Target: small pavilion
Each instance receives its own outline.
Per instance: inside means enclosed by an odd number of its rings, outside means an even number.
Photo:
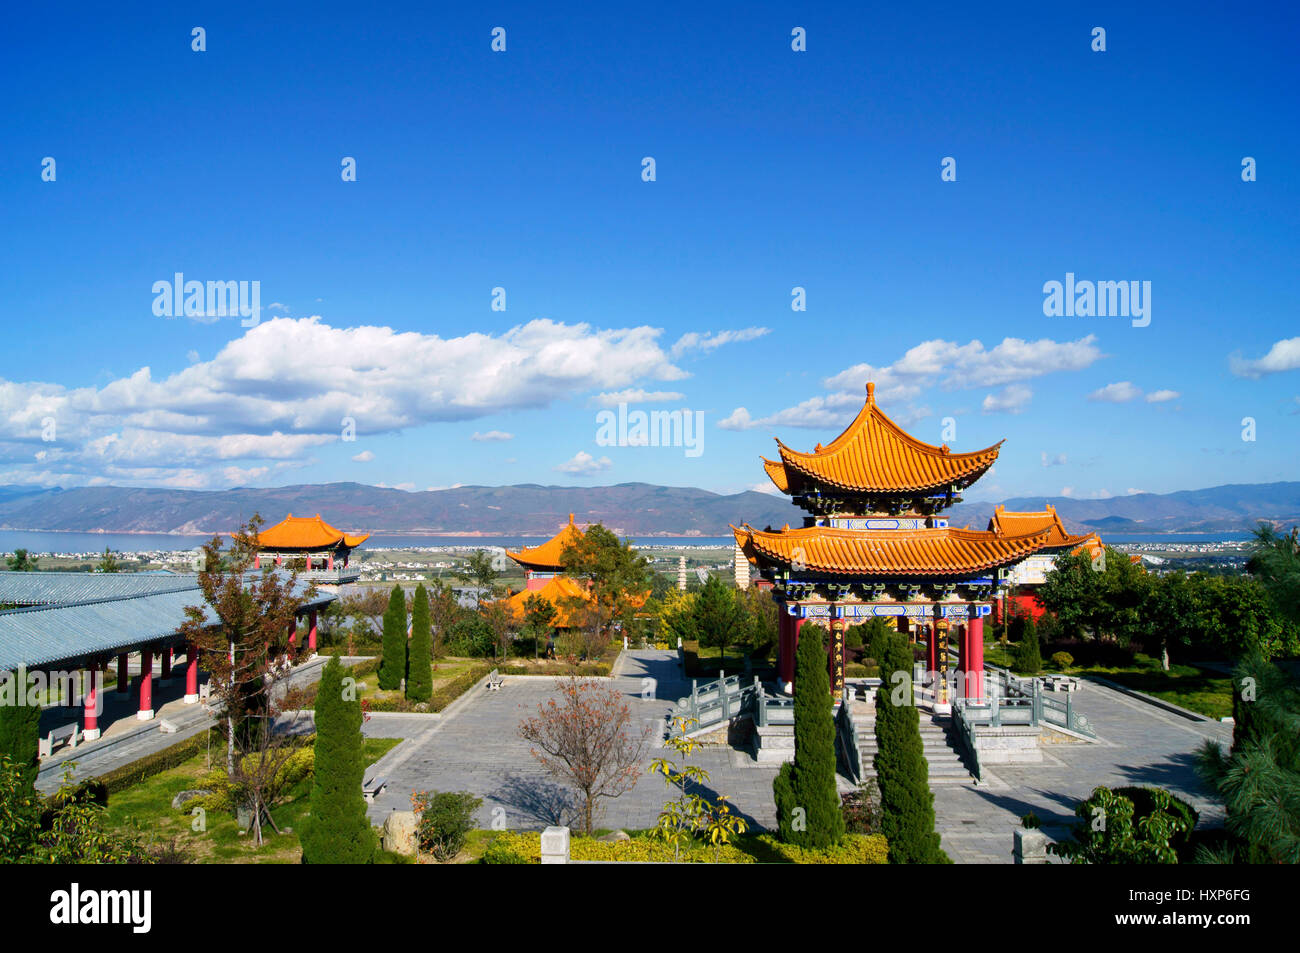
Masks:
[[[1062,552],[1074,552],[1086,548],[1093,556],[1103,546],[1097,533],[1069,534],[1052,504],[1046,504],[1043,511],[1008,511],[1002,504],[997,507],[987,526],[988,530],[999,535],[1011,536],[1047,530],[1047,541],[1037,553],[1027,557],[1015,566],[1008,581],[1008,590],[1000,596],[993,619],[1001,623],[1007,611],[1028,613],[1036,620],[1045,612],[1037,597],[1035,590],[1045,582],[1048,574],[1054,570],[1054,558]]]
[[[305,559],[305,570],[333,570],[337,567],[348,567],[350,552],[370,537],[369,533],[349,534],[330,525],[318,513],[311,517],[295,517],[290,513],[282,522],[260,531],[257,542],[260,550],[254,566],[260,568],[262,556],[273,557],[276,566],[281,566],[285,559]]]

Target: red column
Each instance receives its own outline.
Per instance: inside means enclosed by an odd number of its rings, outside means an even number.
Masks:
[[[255,554],[254,567],[260,570],[260,553]]]
[[[288,641],[291,648],[296,644],[297,620],[295,616],[290,622],[288,626]]]
[[[155,716],[152,704],[152,650],[145,649],[141,651],[141,672],[139,688],[139,705],[137,716],[138,720],[150,720]]]
[[[184,704],[193,704],[199,700],[198,685],[198,652],[194,643],[188,643],[187,650],[186,689],[184,699]]]
[[[171,679],[172,657],[173,649],[169,646],[160,651],[161,665],[161,669],[160,676],[163,681],[167,681]]]
[[[980,699],[984,698],[983,685],[984,662],[983,653],[984,646],[983,631],[983,617],[976,616],[971,619],[968,627],[969,631],[968,637],[970,652],[970,661],[967,667],[966,684],[966,697]],[[978,607],[972,607],[972,611],[978,611]]]
[[[318,621],[317,610],[313,609],[309,611],[309,623],[308,646],[309,651],[315,656],[317,649]]]
[[[277,553],[275,559],[275,564],[277,567],[282,565],[282,558],[281,554]]]
[[[327,554],[327,570],[334,570],[334,554],[332,550]]]
[[[92,741],[100,738],[100,730],[98,724],[98,715],[100,702],[99,689],[99,680],[100,666],[96,661],[89,668],[87,672],[89,684],[84,697],[84,728],[83,733],[85,741]]]
[[[129,681],[128,658],[127,653],[121,653],[118,657],[118,667],[117,684],[116,689],[118,693],[124,694],[129,691]]]

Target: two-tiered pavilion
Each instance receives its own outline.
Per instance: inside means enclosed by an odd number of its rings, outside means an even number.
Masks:
[[[510,596],[506,601],[507,608],[516,619],[522,620],[527,600],[535,595],[554,604],[557,611],[555,626],[565,628],[573,624],[569,600],[578,597],[587,597],[587,590],[581,583],[563,574],[563,553],[566,547],[582,539],[583,531],[575,524],[575,514],[570,513],[568,522],[551,538],[535,547],[523,548],[517,552],[506,550],[506,555],[525,569],[526,586],[523,590]]]
[[[1040,550],[1048,539],[1047,529],[1010,533],[953,528],[941,514],[995,463],[1002,443],[964,454],[926,443],[906,433],[878,408],[870,382],[865,405],[845,430],[829,444],[804,453],[778,442],[779,459],[763,459],[765,470],[777,488],[808,513],[801,528],[761,529],[731,527],[744,554],[770,584],[781,611],[778,676],[785,691],[793,685],[795,650],[801,627],[810,620],[830,630],[829,665],[833,692],[839,697],[843,690],[846,628],[882,616],[929,645],[929,670],[937,675],[936,704],[946,704],[949,638],[958,634],[966,697],[983,697],[983,620],[1016,563]]]
[[[996,508],[988,524],[988,530],[1000,535],[1019,535],[1047,530],[1047,541],[1039,551],[1023,560],[1014,567],[1008,581],[1010,590],[1007,595],[1013,604],[1008,605],[1005,598],[1000,600],[994,614],[995,621],[1003,621],[1006,612],[1023,612],[1039,619],[1044,611],[1034,591],[1046,581],[1047,575],[1054,570],[1054,558],[1062,552],[1073,552],[1085,547],[1093,556],[1103,546],[1097,533],[1072,534],[1067,531],[1055,509],[1050,503],[1041,511],[1008,511],[1001,504]]]

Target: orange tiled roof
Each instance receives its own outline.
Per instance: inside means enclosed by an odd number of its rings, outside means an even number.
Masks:
[[[294,517],[291,513],[281,522],[262,531],[257,538],[260,547],[272,549],[303,549],[330,548],[340,543],[349,548],[356,547],[369,537],[369,533],[350,535],[337,529],[324,521],[319,513],[311,517]]]
[[[1067,532],[1059,516],[1051,504],[1047,504],[1045,511],[1027,512],[1006,511],[1003,505],[998,506],[988,524],[988,530],[1002,535],[1015,536],[1047,529],[1049,534],[1045,548],[1077,547],[1084,544],[1090,539],[1096,539],[1099,546],[1100,542],[1095,533],[1074,535]]]
[[[1047,530],[1010,537],[989,532],[951,528],[907,530],[858,530],[824,527],[762,531],[747,527],[732,527],[736,540],[751,561],[765,560],[784,566],[799,561],[806,570],[833,574],[863,576],[964,576],[1009,564],[1037,552],[1046,542]]]
[[[546,584],[538,589],[522,591],[510,596],[505,600],[507,609],[516,622],[522,622],[525,616],[525,609],[528,599],[536,595],[552,603],[557,608],[557,615],[554,624],[558,627],[568,627],[574,624],[563,600],[575,596],[589,599],[586,588],[579,582],[568,576],[558,575],[548,580]]]
[[[535,547],[521,549],[518,553],[506,550],[507,555],[519,564],[530,569],[559,571],[562,567],[562,553],[566,546],[582,537],[582,531],[574,524],[574,514],[570,513],[568,523],[551,539]]]
[[[764,469],[781,492],[790,492],[792,476],[801,475],[824,485],[851,491],[878,492],[925,491],[976,478],[996,461],[1002,442],[979,451],[955,454],[946,446],[935,446],[911,437],[881,411],[874,402],[874,383],[867,383],[867,402],[852,423],[828,446],[819,445],[810,453],[796,451],[777,440],[781,460],[775,461],[764,459]]]

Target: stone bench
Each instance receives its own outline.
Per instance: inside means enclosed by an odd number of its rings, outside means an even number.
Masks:
[[[72,722],[53,729],[48,733],[47,737],[38,740],[38,757],[43,758],[51,756],[55,747],[65,742],[72,748],[76,748],[81,739],[81,733],[77,722]]]
[[[494,669],[488,674],[486,686],[489,691],[496,691],[500,690],[504,680],[500,674],[498,669]]]
[[[363,786],[363,797],[367,803],[373,803],[378,795],[382,793],[387,784],[387,777],[374,777],[364,781]]]
[[[1044,684],[1047,689],[1053,691],[1060,691],[1073,692],[1078,690],[1079,686],[1078,679],[1072,677],[1061,675],[1048,675],[1043,678]]]

